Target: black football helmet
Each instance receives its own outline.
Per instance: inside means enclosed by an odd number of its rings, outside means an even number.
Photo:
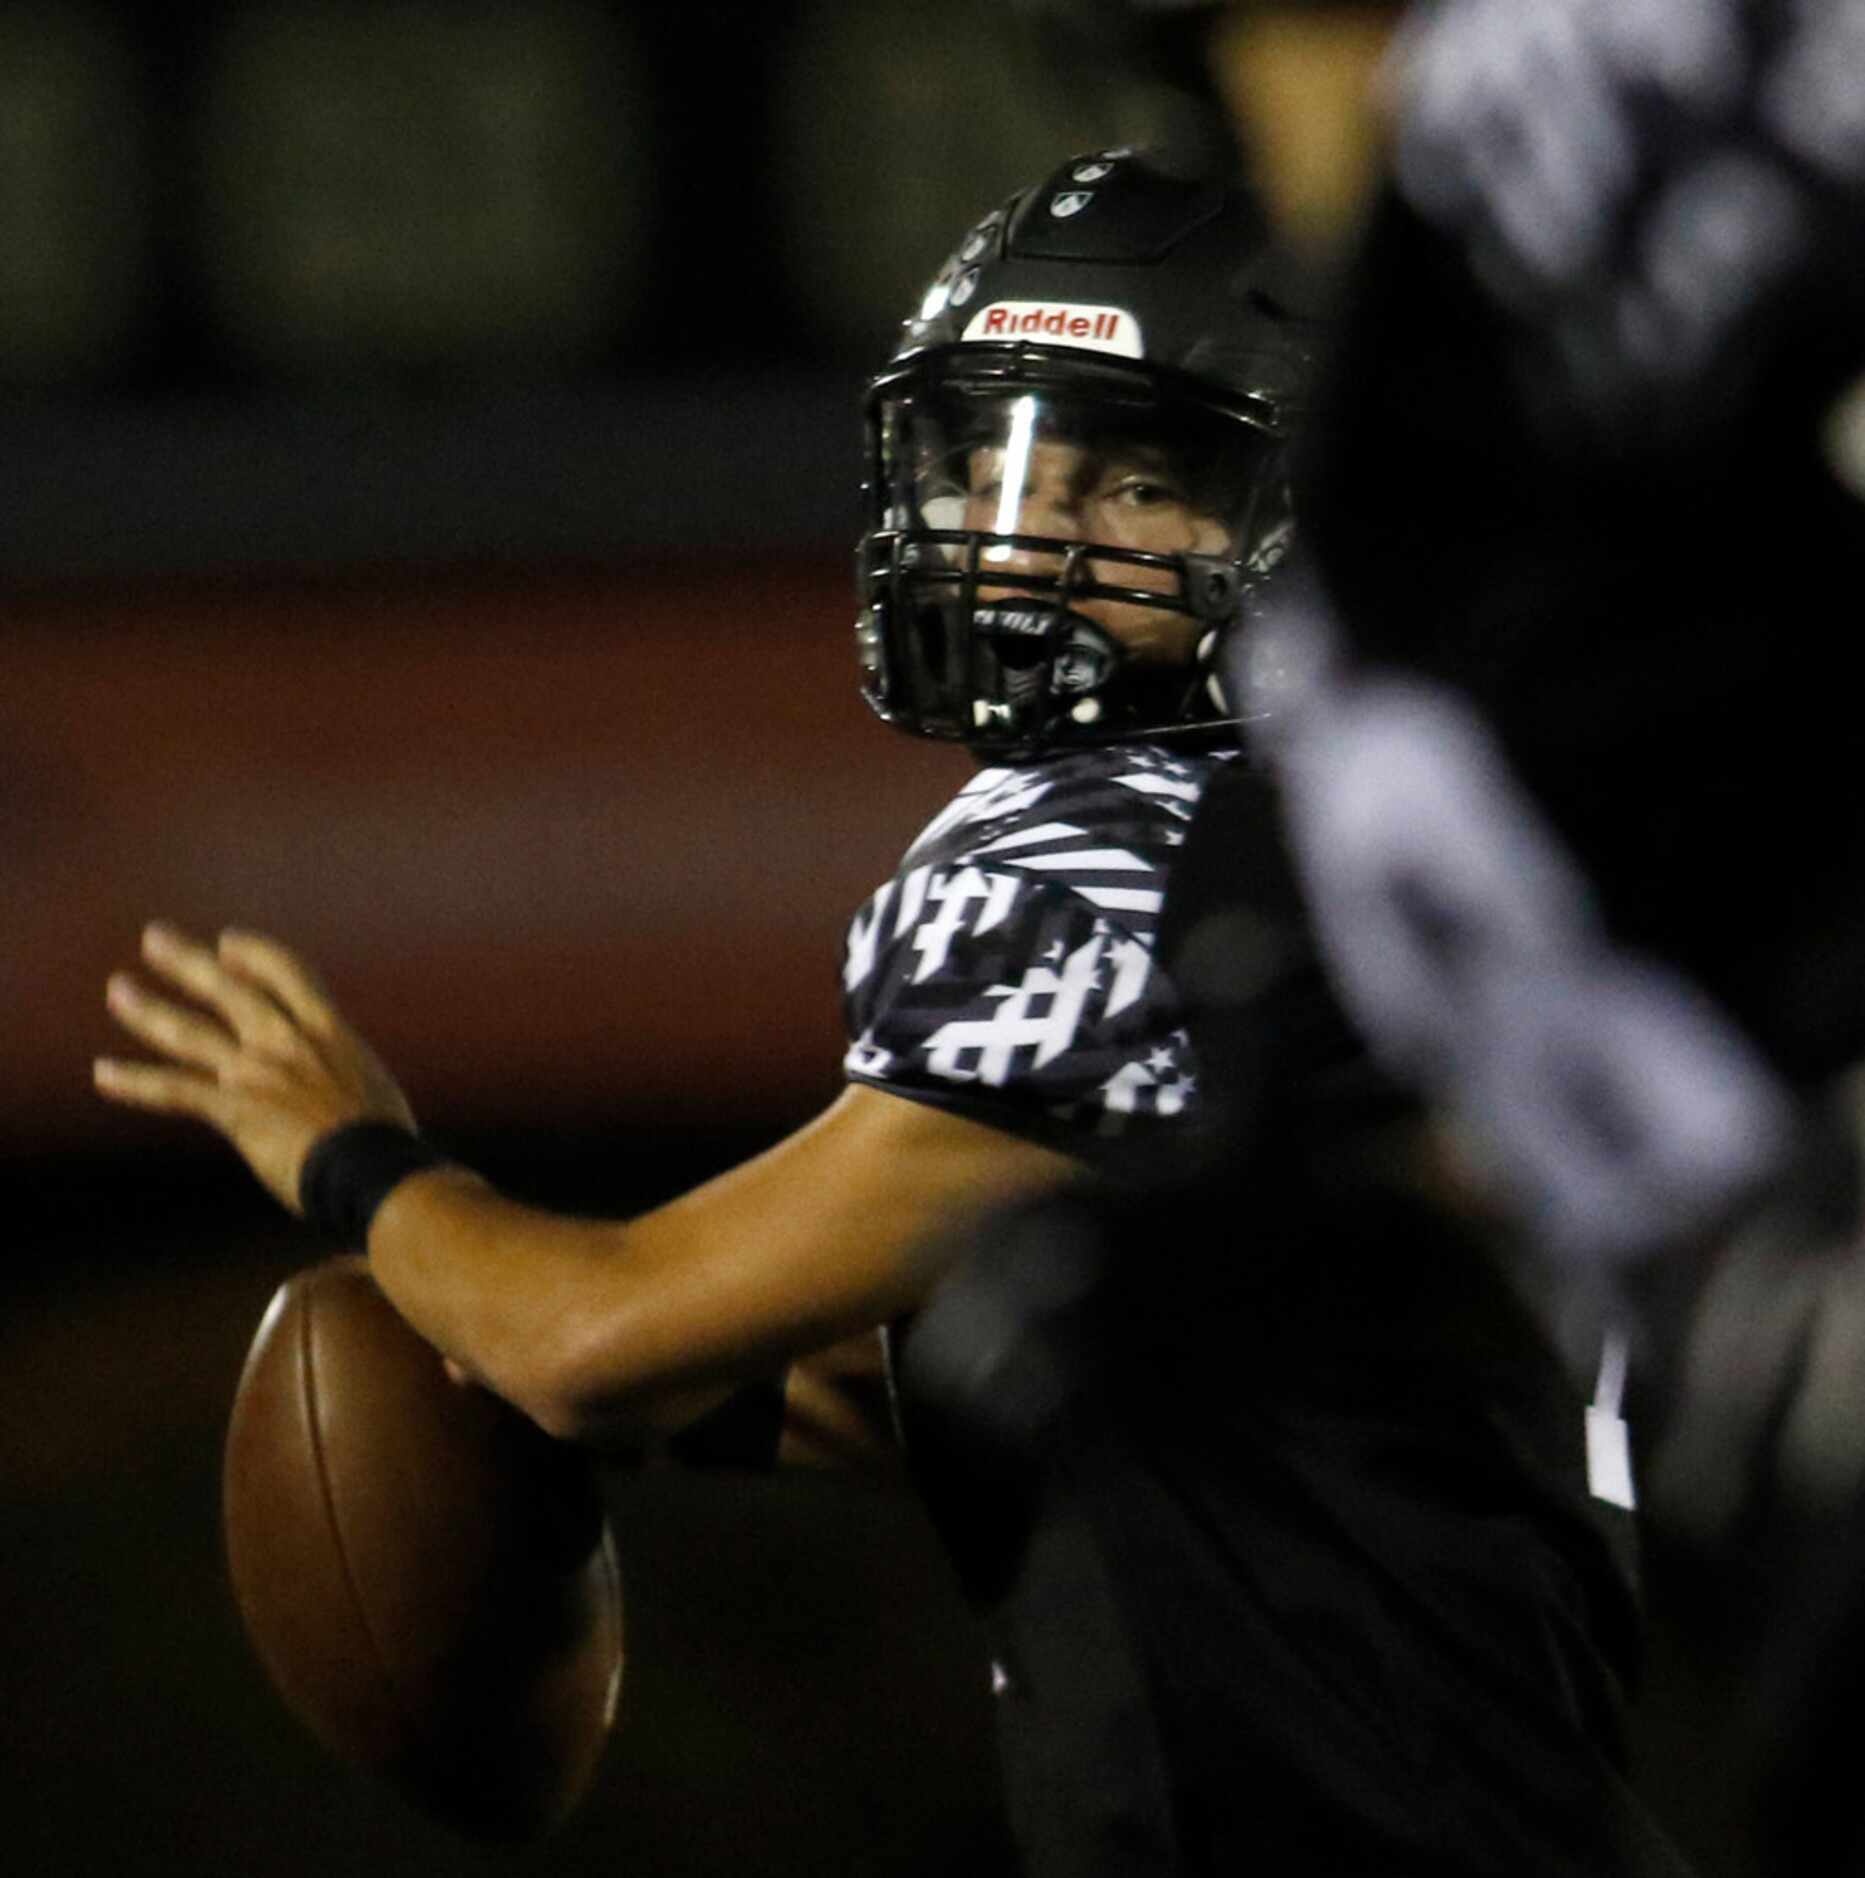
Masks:
[[[1173,173],[1149,156],[1122,148],[1076,157],[969,229],[906,324],[899,351],[867,389],[867,528],[858,551],[863,692],[881,718],[903,729],[1001,755],[1151,736],[1207,736],[1238,721],[1217,690],[1212,659],[1221,635],[1246,617],[1289,540],[1285,448],[1307,384],[1315,326],[1283,304],[1262,209],[1237,186]]]

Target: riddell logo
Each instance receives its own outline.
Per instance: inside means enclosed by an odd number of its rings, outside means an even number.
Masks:
[[[988,304],[975,314],[962,335],[966,342],[1006,342],[1020,339],[1061,344],[1137,358],[1144,356],[1139,324],[1123,309],[1101,306],[1013,301]]]

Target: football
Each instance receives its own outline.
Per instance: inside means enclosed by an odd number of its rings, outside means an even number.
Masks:
[[[272,1299],[253,1341],[231,1408],[223,1481],[225,1542],[234,1597],[256,1652],[285,1703],[335,1755],[385,1780],[421,1811],[476,1839],[509,1843],[537,1837],[565,1819],[592,1782],[616,1708],[622,1669],[622,1602],[615,1550],[592,1457],[550,1438],[493,1394],[449,1380],[438,1353],[401,1320],[358,1257],[346,1255],[294,1275]]]

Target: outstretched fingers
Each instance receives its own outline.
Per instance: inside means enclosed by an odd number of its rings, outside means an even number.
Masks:
[[[231,971],[265,989],[303,1029],[315,1036],[329,1036],[336,1027],[336,1013],[326,992],[310,969],[291,950],[263,934],[237,929],[222,931],[215,949],[220,963]]]
[[[149,991],[127,972],[112,975],[106,987],[106,1006],[119,1024],[140,1041],[174,1061],[217,1077],[226,1071],[238,1053],[238,1042],[221,1023],[193,1008],[181,1006]]]
[[[241,1046],[275,1058],[289,1057],[299,1040],[299,1028],[266,990],[227,968],[216,951],[159,922],[144,929],[141,954],[149,967],[220,1017]]]
[[[93,1080],[98,1092],[113,1101],[150,1112],[190,1116],[218,1126],[223,1123],[226,1097],[217,1081],[185,1069],[112,1058],[99,1058],[93,1064]]]
[[[349,1122],[373,1116],[414,1126],[405,1098],[363,1041],[339,1019],[309,971],[277,943],[249,933],[228,932],[210,946],[158,922],[142,933],[142,959],[161,984],[155,988],[124,972],[111,978],[107,995],[110,1011],[130,1034],[164,1060],[152,1063],[107,1056],[97,1060],[92,1073],[98,1093],[125,1106],[201,1120],[224,1135],[279,1203],[297,1212],[304,1160],[316,1140]]]

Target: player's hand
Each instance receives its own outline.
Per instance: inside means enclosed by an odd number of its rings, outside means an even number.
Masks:
[[[101,1057],[94,1065],[95,1086],[107,1099],[154,1112],[195,1117],[223,1133],[278,1201],[297,1213],[300,1171],[311,1146],[333,1128],[361,1120],[383,1120],[415,1127],[407,1099],[366,1043],[339,1015],[312,973],[286,947],[257,934],[228,930],[210,947],[158,922],[144,929],[141,949],[144,963],[166,986],[157,992],[129,973],[114,974],[107,985],[106,1006],[123,1028],[166,1061],[153,1063]],[[167,986],[185,995],[187,1003],[165,994]]]

